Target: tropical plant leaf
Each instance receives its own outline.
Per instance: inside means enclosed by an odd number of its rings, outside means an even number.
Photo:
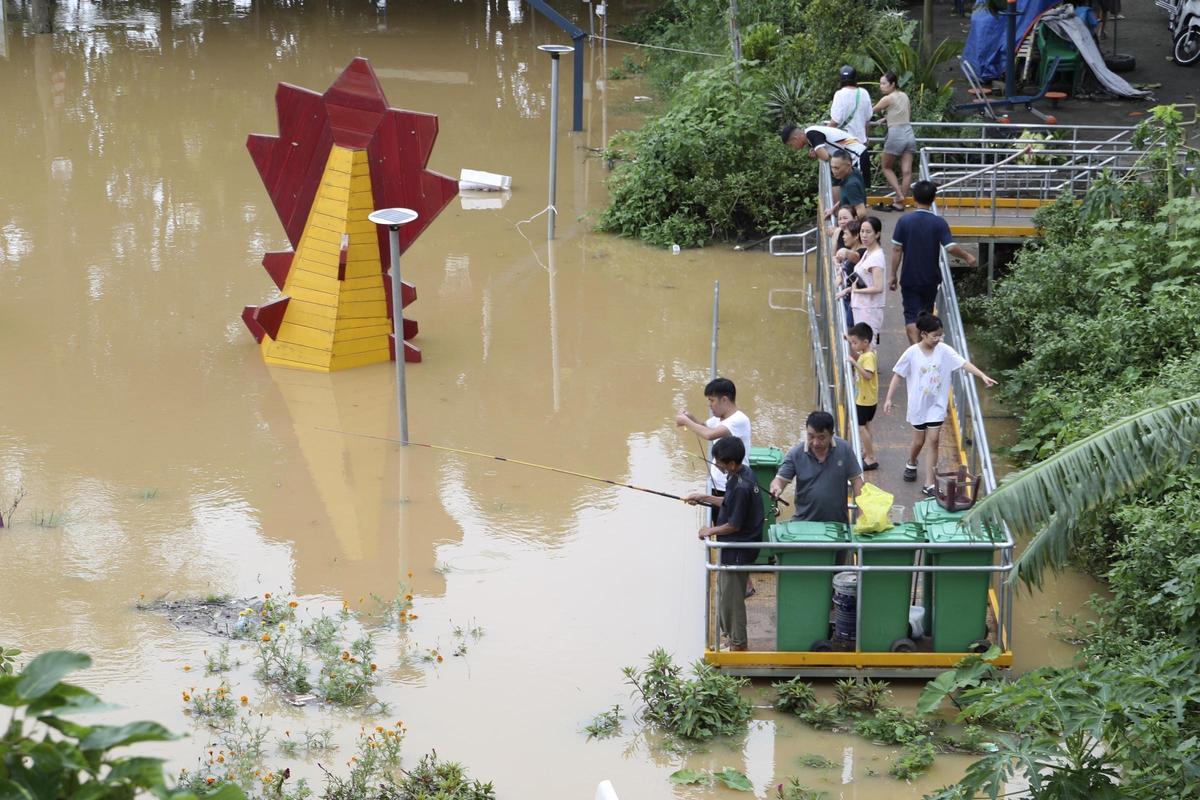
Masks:
[[[723,783],[729,788],[741,791],[753,791],[753,785],[745,774],[732,768],[728,767],[717,773],[714,773],[715,777]]]
[[[68,651],[52,651],[36,656],[22,671],[18,679],[12,687],[12,697],[8,697],[6,693],[0,693],[0,704],[9,705],[23,705],[39,698],[53,690],[63,677],[73,671],[89,667],[92,661],[86,654]]]
[[[680,785],[692,785],[701,784],[708,785],[711,781],[711,777],[707,772],[687,769],[680,769],[670,775],[669,779],[673,784]]]
[[[1040,587],[1045,569],[1060,570],[1069,562],[1076,523],[1087,513],[1138,488],[1153,477],[1189,463],[1200,441],[1200,393],[1141,411],[1104,428],[1068,446],[1043,461],[1004,480],[994,493],[986,496],[965,515],[963,523],[981,532],[1005,522],[1017,536],[1034,538],[1016,562],[1013,577]]]
[[[120,726],[96,726],[81,740],[79,745],[82,750],[104,750],[144,741],[169,741],[177,737],[159,723],[143,721]]]

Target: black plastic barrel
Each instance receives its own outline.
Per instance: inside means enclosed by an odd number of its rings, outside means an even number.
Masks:
[[[858,574],[853,572],[842,572],[836,574],[833,579],[834,635],[835,640],[850,641],[855,640],[856,628],[857,594]]]

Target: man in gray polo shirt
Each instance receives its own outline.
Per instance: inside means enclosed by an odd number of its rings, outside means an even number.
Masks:
[[[796,480],[793,520],[852,523],[848,511],[848,483],[850,496],[856,498],[862,487],[861,466],[848,441],[834,435],[834,419],[828,412],[814,411],[807,417],[805,441],[792,447],[785,458],[770,486],[770,494],[778,499],[792,479]]]

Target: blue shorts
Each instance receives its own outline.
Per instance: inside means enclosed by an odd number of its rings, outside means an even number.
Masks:
[[[904,320],[906,325],[915,323],[921,311],[932,313],[937,296],[938,286],[911,287],[900,287]]]

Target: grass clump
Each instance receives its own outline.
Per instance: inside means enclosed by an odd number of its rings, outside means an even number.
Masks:
[[[790,680],[774,684],[776,695],[775,706],[778,710],[798,714],[808,711],[817,703],[816,695],[811,685],[797,676]]]
[[[607,739],[620,733],[623,716],[619,705],[614,705],[611,709],[596,715],[593,719],[584,729],[590,739]]]
[[[629,666],[623,671],[627,681],[645,703],[640,717],[656,727],[685,739],[706,740],[718,735],[728,735],[743,731],[752,711],[751,703],[741,695],[741,689],[748,685],[748,680],[724,675],[702,661],[697,661],[692,667],[693,679],[684,678],[682,670],[665,650],[658,648],[648,656],[648,665],[643,671]]]

